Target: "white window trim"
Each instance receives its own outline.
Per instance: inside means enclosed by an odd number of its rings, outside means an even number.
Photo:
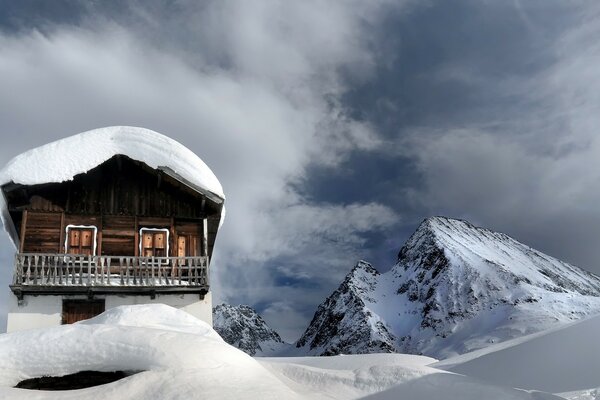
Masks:
[[[93,243],[92,256],[96,256],[97,246],[97,227],[93,225],[76,225],[70,224],[65,227],[65,230],[66,234],[64,247],[65,249],[65,253],[68,254],[69,229],[74,229],[72,228],[81,229],[91,229],[94,231],[93,238]]]
[[[166,232],[166,253],[165,257],[169,257],[169,249],[170,251],[169,242],[169,235],[170,233],[168,228],[147,228],[143,227],[139,229],[139,252],[140,256],[143,256],[143,250],[142,246],[143,240],[143,231],[164,232]]]

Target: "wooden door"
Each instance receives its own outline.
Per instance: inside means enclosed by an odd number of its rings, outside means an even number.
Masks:
[[[88,319],[100,314],[105,311],[105,299],[99,300],[63,300],[62,320],[62,324],[70,324],[82,320]]]
[[[200,256],[201,252],[200,245],[201,241],[199,235],[179,235],[178,240],[177,257],[195,257]]]
[[[68,227],[68,234],[67,247],[66,252],[70,254],[93,255],[95,237],[95,233],[93,228],[74,228]]]

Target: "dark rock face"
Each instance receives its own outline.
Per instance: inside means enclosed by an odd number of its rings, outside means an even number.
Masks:
[[[367,262],[359,262],[341,284],[318,308],[312,321],[295,346],[309,354],[324,355],[344,353],[397,352],[420,354],[441,358],[474,350],[498,342],[552,327],[600,311],[600,277],[551,257],[524,245],[504,234],[477,227],[465,221],[441,217],[425,219],[399,252],[397,264],[389,271],[381,275]]]
[[[389,331],[385,325],[379,321],[372,321],[373,314],[366,308],[364,300],[375,290],[376,281],[380,274],[368,263],[360,261],[348,275],[337,290],[324,301],[318,308],[308,328],[297,342],[296,347],[306,347],[309,354],[328,355],[385,352],[394,352],[394,344],[395,338]]]
[[[251,355],[264,354],[270,354],[278,351],[287,345],[282,340],[278,333],[271,329],[255,310],[249,306],[245,305],[233,306],[225,304],[217,305],[213,310],[213,322],[214,328],[226,342]]]

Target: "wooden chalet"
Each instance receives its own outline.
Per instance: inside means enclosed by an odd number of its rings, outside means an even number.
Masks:
[[[209,267],[223,210],[224,197],[183,177],[168,165],[152,167],[142,160],[135,159],[125,154],[116,154],[86,172],[75,174],[71,180],[61,182],[26,184],[9,181],[0,186],[5,204],[5,224],[12,223],[14,239],[18,248],[15,258],[14,278],[10,288],[17,302],[12,310],[14,323],[11,328],[11,315],[9,310],[9,331],[42,325],[71,322],[91,317],[115,305],[159,301],[185,309],[210,322],[212,305],[206,297],[210,290]],[[28,306],[35,306],[40,299],[51,300],[60,310],[33,310],[26,310]],[[135,135],[138,128],[117,127],[108,130],[113,135]],[[32,321],[19,313],[42,315],[41,321]]]

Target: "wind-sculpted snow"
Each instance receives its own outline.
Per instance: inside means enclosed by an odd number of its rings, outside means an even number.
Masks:
[[[357,399],[379,393],[389,398],[433,399],[456,398],[446,396],[448,389],[464,386],[465,377],[430,367],[436,360],[426,357],[395,354],[380,354],[353,356],[255,359],[224,342],[207,324],[171,307],[154,304],[114,308],[95,318],[76,324],[0,335],[0,399],[39,400],[122,400],[209,399],[232,400],[254,399],[293,400]],[[22,380],[45,376],[61,376],[87,370],[100,371],[135,371],[139,373],[105,385],[70,391],[50,391],[19,389],[12,387]],[[537,395],[509,388],[499,388],[468,378],[474,389],[461,399],[542,399]],[[428,397],[389,397],[389,393],[412,393],[415,386]]]
[[[233,306],[225,304],[222,304],[215,307],[213,311],[213,324],[216,331],[226,342],[243,351],[251,355],[272,355],[282,351],[290,347],[290,344],[283,342],[279,334],[269,327],[259,314],[254,309],[246,305]]]
[[[388,272],[380,274],[366,263],[359,263],[335,292],[320,305],[310,325],[297,343],[297,347],[312,354],[364,353],[388,351],[428,355],[443,358],[488,346],[492,344],[542,330],[600,312],[600,277],[551,257],[520,243],[504,234],[476,227],[465,221],[439,217],[426,219],[400,250],[397,264]]]
[[[600,327],[600,315],[559,327],[508,341],[476,351],[444,360],[434,365],[434,367],[471,376],[496,384],[559,393],[600,387],[600,349],[598,342]]]

